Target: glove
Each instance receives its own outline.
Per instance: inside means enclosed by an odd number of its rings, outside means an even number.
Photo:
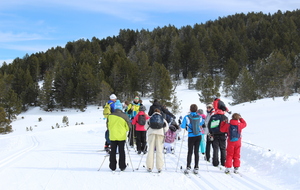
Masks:
[[[176,119],[176,117],[177,116],[173,115],[173,119]]]
[[[182,120],[178,119],[178,124],[181,125],[181,121]]]
[[[231,114],[233,112],[229,111],[228,110],[228,114]]]

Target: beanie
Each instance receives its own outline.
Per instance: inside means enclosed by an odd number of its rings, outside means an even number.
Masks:
[[[119,101],[121,100],[117,100],[114,105],[114,108],[117,109],[122,110],[123,108],[122,103]]]
[[[203,110],[202,109],[198,109],[197,113],[202,114],[203,114]]]
[[[115,94],[111,94],[110,97],[110,99],[117,99],[116,95]]]
[[[139,111],[146,111],[146,107],[142,105],[139,107]]]

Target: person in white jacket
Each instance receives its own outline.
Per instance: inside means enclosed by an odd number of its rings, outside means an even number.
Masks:
[[[162,116],[159,109],[155,109],[153,114],[152,115],[149,120],[148,119],[145,126],[144,126],[147,131],[148,139],[148,146],[149,146],[148,150],[148,154],[146,159],[146,163],[147,171],[152,173],[152,169],[154,168],[154,154],[156,154],[156,167],[159,173],[160,171],[161,173],[164,163],[164,157],[163,153],[164,143],[164,137],[165,133],[169,127],[167,122]],[[160,129],[158,129],[154,128],[157,126],[152,127],[154,122],[150,122],[155,118],[159,118],[158,119],[154,119],[163,127],[156,127]]]

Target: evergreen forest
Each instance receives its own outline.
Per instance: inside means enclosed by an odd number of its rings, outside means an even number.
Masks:
[[[190,89],[199,90],[199,99],[203,104],[212,101],[212,95],[219,95],[221,86],[226,95],[233,97],[233,104],[248,102],[267,97],[283,96],[286,100],[292,93],[299,93],[300,81],[300,10],[286,12],[278,11],[273,14],[269,14],[250,12],[246,14],[241,13],[208,21],[204,23],[198,23],[177,28],[171,25],[156,28],[151,31],[144,29],[140,30],[120,29],[119,35],[100,39],[96,37],[69,42],[63,47],[52,47],[45,52],[38,52],[30,55],[26,54],[23,58],[16,57],[12,63],[8,64],[4,62],[0,69],[0,126],[6,129],[18,114],[32,106],[38,106],[47,111],[55,109],[76,108],[84,111],[87,105],[96,105],[103,106],[112,92],[122,101],[131,100],[135,95],[146,96],[160,100],[163,104],[170,106],[176,101],[175,88],[185,78]]]

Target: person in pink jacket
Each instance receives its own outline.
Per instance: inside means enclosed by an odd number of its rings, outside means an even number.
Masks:
[[[240,166],[240,160],[241,140],[241,135],[242,129],[244,129],[247,125],[246,121],[242,118],[240,114],[236,113],[232,114],[232,118],[228,124],[227,121],[222,121],[220,127],[220,131],[223,132],[227,133],[228,137],[227,139],[226,158],[225,164],[226,170],[225,168],[225,173],[229,173],[232,166],[233,164],[234,169],[234,173],[238,173],[238,170]]]
[[[150,117],[145,113],[146,109],[146,107],[142,105],[139,107],[139,111],[137,115],[133,118],[132,123],[135,127],[136,143],[138,154],[141,154],[142,151],[145,155],[147,153],[146,146],[147,143],[146,138],[147,131],[144,127],[144,125],[139,124],[139,117],[140,115],[144,115],[145,121],[149,119]]]

